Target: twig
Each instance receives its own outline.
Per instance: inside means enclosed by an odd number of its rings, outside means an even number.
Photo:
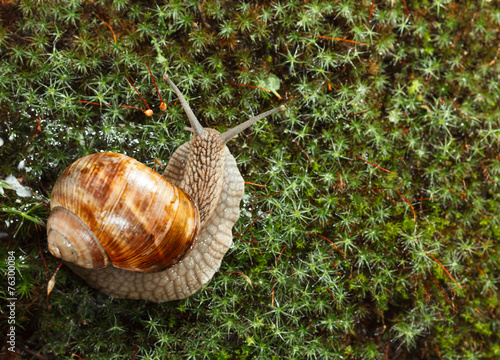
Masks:
[[[494,59],[489,62],[488,66],[490,66],[494,65],[496,61],[498,58],[500,51],[500,44],[498,44],[496,53]]]
[[[262,197],[269,197],[279,193],[283,193],[283,191],[277,191],[279,192],[275,192],[271,194],[267,195],[262,195]]]
[[[306,235],[314,236],[319,237],[329,242],[333,245],[334,245],[337,250],[338,248],[332,241],[325,237],[321,235],[312,233],[306,233]]]
[[[137,339],[135,345],[135,350],[133,355],[131,359],[131,360],[135,360],[134,359],[138,351],[138,346]]]
[[[408,16],[410,16],[409,10],[405,0],[402,0],[403,2]]]
[[[30,354],[32,356],[37,359],[44,360],[48,360],[48,357],[41,355],[38,353],[34,351],[29,349],[25,346],[19,346],[19,345],[15,347]],[[20,356],[23,354],[19,352],[18,352],[16,348],[16,352],[14,352]],[[18,342],[17,338],[16,341]],[[21,359],[21,357],[18,358]]]
[[[257,217],[245,230],[240,236],[241,237],[243,237],[245,234],[253,225],[261,216],[267,213],[272,213],[271,209],[270,211],[266,211],[257,216]]]
[[[116,36],[111,26],[105,21],[96,14],[94,15],[100,20],[109,28],[112,33],[114,39],[115,45],[117,42]]]
[[[260,187],[266,187],[268,186],[264,184],[264,185],[252,183],[250,182],[246,182],[245,180],[245,184],[252,185]]]
[[[269,92],[271,92],[271,90],[265,88],[254,86],[242,84],[238,84],[229,82],[225,82],[228,84],[238,86],[247,87],[263,90]]]
[[[167,107],[167,104],[162,99],[158,88],[154,77],[149,67],[148,62],[146,62],[146,65],[147,67],[156,89],[160,100],[160,105],[159,107],[161,111],[165,111]]]
[[[111,105],[100,103],[87,101],[79,100],[76,102],[82,103],[86,103],[99,106],[112,107],[121,107],[128,108],[141,111],[141,112],[145,113],[147,111],[133,106],[125,105]]]
[[[375,187],[373,188],[369,188],[359,189],[359,191],[363,191],[378,190],[395,189],[397,189],[397,187]]]
[[[33,42],[33,39],[23,37],[9,31],[10,35],[17,37],[21,39],[29,42]]]
[[[370,45],[365,43],[359,42],[352,40],[345,39],[333,37],[324,36],[318,35],[314,35],[318,38],[328,39],[332,40],[341,41],[358,44],[367,46],[371,46]]]
[[[371,111],[383,105],[383,103],[379,103],[379,104],[375,106],[370,109],[360,112],[352,114],[348,114],[348,116],[354,116],[366,113]]]
[[[292,138],[292,140],[297,146],[301,151],[303,153],[304,153],[308,160],[309,164],[311,164],[311,160],[309,156],[301,146],[298,142],[297,140]]]
[[[327,238],[321,235],[312,233],[306,233],[306,235],[314,236],[319,237],[331,243],[335,248],[335,249],[339,250],[339,251],[343,258],[345,258],[344,253],[343,255],[342,250],[338,249],[337,245]]]
[[[372,14],[375,3],[375,0],[372,0],[371,3],[370,9],[369,12],[369,16],[367,21],[367,25],[369,24]]]
[[[461,114],[467,117],[468,118],[470,118],[480,123],[482,123],[482,121],[474,117],[468,115],[462,112],[458,107],[455,102],[454,100],[453,103],[453,104],[456,110]]]
[[[259,245],[261,245],[256,239],[253,233],[252,232],[250,233],[253,239],[253,241],[251,240],[248,241],[246,240],[243,241],[250,242],[251,245],[254,252],[255,252],[256,248],[255,250],[254,242],[255,243]],[[262,252],[259,248],[258,250],[261,255],[262,255]]]
[[[391,173],[395,175],[397,175],[396,173],[383,168],[373,163],[355,155],[351,154],[346,152],[346,154],[347,154],[365,162],[374,166],[386,172]]]
[[[248,276],[243,274],[243,273],[236,271],[221,271],[224,273],[238,274],[242,276],[246,282],[250,284],[252,286],[253,286],[251,280]]]
[[[409,204],[412,210],[413,214],[413,221],[416,222],[416,215],[413,207],[410,201],[407,200],[399,191],[398,189],[397,192],[403,200]]]
[[[426,253],[443,269],[446,273],[456,284],[461,290],[462,288],[461,286],[452,276],[441,263],[440,261],[436,259],[433,255],[428,252]]]
[[[143,101],[149,110],[151,110],[148,104],[147,103],[136,88],[135,86],[128,76],[126,77],[129,82],[132,86],[136,92]]]

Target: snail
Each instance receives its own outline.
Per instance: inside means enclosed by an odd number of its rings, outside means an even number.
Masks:
[[[107,152],[96,153],[79,159],[70,165],[56,181],[51,197],[51,213],[47,223],[48,247],[51,253],[62,260],[91,286],[115,298],[143,299],[155,302],[162,302],[186,298],[198,291],[211,280],[232,243],[232,228],[239,216],[239,204],[244,193],[244,181],[225,143],[258,120],[284,109],[284,105],[259,115],[221,134],[214,129],[202,127],[180,91],[168,76],[163,75],[178,97],[190,121],[193,137],[175,151],[162,175],[126,155]]]

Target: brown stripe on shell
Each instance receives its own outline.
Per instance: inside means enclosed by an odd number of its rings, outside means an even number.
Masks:
[[[54,186],[50,207],[63,206],[76,214],[94,233],[106,250],[115,267],[133,271],[152,272],[163,270],[182,258],[195,240],[199,226],[199,212],[186,194],[148,167],[125,155],[110,153],[97,153],[78,160],[65,170]]]

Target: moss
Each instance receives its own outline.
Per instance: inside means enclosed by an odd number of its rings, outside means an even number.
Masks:
[[[495,1],[289,1],[231,2],[218,0],[149,2],[124,0],[86,2],[57,0],[40,2],[15,0],[0,3],[0,187],[1,252],[0,271],[7,275],[7,250],[16,252],[16,347],[23,358],[69,358],[74,353],[85,359],[131,359],[137,347],[136,359],[181,358],[282,358],[375,359],[394,358],[491,359],[499,356],[498,240],[500,236],[499,84],[498,35],[500,8]],[[246,181],[267,186],[247,185],[233,246],[213,280],[204,289],[188,299],[163,304],[111,299],[91,288],[65,267],[59,271],[56,286],[47,302],[47,281],[59,263],[47,250],[45,229],[51,189],[62,170],[80,156],[103,150],[126,153],[154,168],[154,157],[165,165],[173,151],[189,138],[187,120],[173,92],[160,76],[166,71],[180,87],[203,124],[223,131],[256,114],[285,103],[287,111],[257,124],[229,145]],[[23,198],[4,181],[12,173],[33,195]],[[150,118],[128,106],[145,109],[145,105],[127,81],[128,76],[156,114]],[[159,98],[145,63],[150,66],[168,110],[159,112]],[[6,275],[0,285],[3,300],[9,298]],[[8,323],[2,320],[2,332],[7,333]]]

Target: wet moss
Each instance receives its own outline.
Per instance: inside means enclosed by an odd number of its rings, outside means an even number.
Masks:
[[[137,347],[136,359],[181,358],[338,358],[373,359],[397,358],[490,359],[499,356],[498,254],[499,250],[499,50],[497,42],[500,8],[495,1],[279,1],[275,2],[193,1],[12,1],[0,3],[0,186],[1,250],[16,252],[16,348],[23,358],[68,358],[74,353],[85,359],[131,359]],[[111,299],[89,287],[66,267],[61,269],[47,309],[46,284],[59,262],[47,252],[45,228],[52,185],[65,167],[79,157],[102,150],[126,153],[153,167],[155,158],[165,165],[174,150],[188,139],[187,120],[173,92],[161,77],[166,71],[179,86],[203,124],[223,131],[260,112],[285,103],[287,111],[257,124],[229,145],[246,181],[267,187],[247,186],[240,220],[235,227],[234,245],[209,286],[186,300],[161,304]],[[12,173],[34,195],[22,198],[3,181]],[[127,75],[156,114],[150,118],[128,106],[145,109],[145,105],[127,81]],[[151,67],[159,92],[168,105],[165,114],[159,111],[160,100],[145,63]],[[7,273],[7,256],[0,256],[0,272]],[[1,284],[3,300],[8,299],[6,275]]]

